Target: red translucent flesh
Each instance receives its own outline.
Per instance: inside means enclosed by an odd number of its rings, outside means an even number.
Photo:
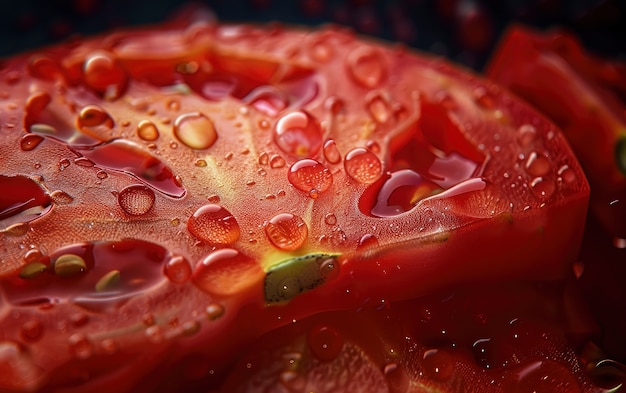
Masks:
[[[488,69],[488,75],[526,99],[550,117],[564,132],[586,171],[593,190],[591,207],[614,236],[626,238],[626,221],[622,219],[626,214],[626,177],[616,162],[617,146],[624,137],[626,128],[626,116],[624,110],[624,95],[626,80],[624,73],[625,65],[602,60],[584,52],[579,43],[567,35],[556,33],[542,35],[518,26],[510,29]]]
[[[10,176],[0,175],[0,189],[5,191],[0,194],[0,228],[5,229],[9,226],[17,222],[28,222],[41,215],[51,207],[51,202],[49,194],[38,184],[34,180],[22,175]],[[26,214],[31,209],[30,217],[19,217],[23,214]]]
[[[148,264],[147,281],[133,281],[133,295],[111,307],[91,308],[75,300],[49,304],[4,304],[20,314],[1,313],[5,339],[28,347],[18,358],[33,367],[39,388],[52,379],[59,385],[75,383],[74,377],[56,372],[90,353],[89,343],[93,344],[93,359],[99,359],[115,341],[128,357],[157,359],[168,349],[162,368],[200,347],[210,347],[207,363],[218,375],[241,346],[277,326],[322,310],[367,307],[367,298],[404,299],[467,281],[518,278],[558,278],[568,272],[580,239],[589,188],[583,174],[559,131],[542,117],[495,86],[448,66],[445,62],[355,40],[351,35],[330,29],[323,34],[324,43],[342,49],[320,64],[307,51],[310,43],[318,45],[321,36],[283,29],[272,33],[257,27],[197,25],[140,33],[122,33],[11,59],[1,72],[0,85],[10,96],[0,102],[0,117],[16,124],[3,132],[0,147],[0,167],[5,177],[28,172],[42,176],[42,187],[70,197],[54,200],[54,208],[22,234],[0,233],[2,290],[19,300],[12,288],[33,250],[49,256],[75,244],[109,244],[125,239],[157,245],[170,255],[188,260],[192,271],[220,245],[200,240],[187,230],[190,217],[208,202],[224,207],[239,224],[239,236],[228,246],[259,266],[242,263],[249,280],[242,293],[216,297],[214,284],[201,283],[180,263],[181,276],[164,268],[169,262]],[[376,155],[386,173],[409,169],[442,188],[426,198],[409,198],[401,212],[378,218],[358,205],[368,186],[347,175],[339,158],[363,146]],[[266,306],[260,286],[266,269],[283,259],[319,252],[341,255],[339,274],[317,288],[299,295],[284,305]],[[284,152],[272,135],[280,116],[304,109],[315,121],[317,134],[310,158],[322,164],[325,191],[299,190],[291,184],[288,173],[301,158]],[[307,240],[294,252],[277,250],[265,234],[263,223],[284,212],[303,218],[308,230]],[[218,137],[208,149],[193,149],[177,140],[173,129],[176,117],[186,113],[202,113],[210,120]],[[114,79],[112,88],[102,92],[100,80],[85,81],[84,62],[103,48],[128,77]],[[251,93],[266,85],[280,92],[289,104],[282,110],[280,101],[268,101],[277,114],[255,107]],[[61,133],[51,135],[45,127],[35,130],[45,139],[30,150],[20,150],[24,133],[19,125],[47,124]],[[139,183],[152,189],[147,205],[133,211],[125,202],[126,189]],[[97,105],[107,113],[102,124],[76,129],[77,119],[87,105]],[[19,331],[30,319],[42,320],[44,332],[41,339],[24,344]],[[215,80],[234,82],[217,99],[206,96],[202,86]],[[158,129],[155,140],[143,140],[136,134],[140,122],[148,120]],[[425,119],[431,113],[450,133],[450,138],[439,139]],[[56,278],[47,272],[21,285],[37,287],[39,277],[57,291]],[[531,123],[536,132],[531,140],[518,143],[518,129]],[[140,380],[155,363],[137,362],[138,370],[127,386]],[[42,67],[33,69],[36,59],[44,57],[62,69],[61,73]],[[87,312],[89,322],[76,328],[66,316]],[[51,102],[42,101],[26,104],[33,91],[48,92]],[[284,159],[285,165],[272,166],[259,159],[264,153]],[[423,163],[402,149],[405,144],[425,153]],[[365,234],[378,240],[372,247],[357,248]],[[554,186],[530,193],[538,177]],[[386,98],[372,112],[368,94]],[[333,139],[332,160],[325,158],[323,144]],[[153,48],[160,42],[175,42],[163,54]],[[92,161],[93,167],[73,163],[78,154]],[[16,72],[22,77],[8,86],[4,75]],[[546,165],[526,166],[531,155]],[[569,170],[567,178],[556,171],[566,164]],[[98,366],[95,360],[84,364],[88,371]],[[227,287],[227,277],[220,276],[220,288]],[[117,369],[113,356],[107,370]],[[83,277],[89,283],[95,267]],[[227,275],[230,269],[214,269]]]

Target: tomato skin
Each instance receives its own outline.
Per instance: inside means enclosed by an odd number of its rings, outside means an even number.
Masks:
[[[209,23],[121,33],[14,58],[2,70],[2,87],[11,90],[11,102],[0,101],[0,114],[19,123],[0,136],[1,186],[26,172],[40,180],[54,206],[16,230],[1,227],[0,291],[7,303],[1,316],[5,376],[21,373],[18,378],[0,380],[2,390],[22,390],[27,375],[34,389],[95,391],[120,379],[120,390],[159,389],[155,376],[172,371],[192,380],[206,378],[216,387],[246,346],[271,330],[322,312],[371,308],[374,302],[402,301],[459,285],[519,279],[557,280],[567,276],[581,238],[589,191],[587,180],[560,132],[548,120],[495,85],[435,59],[359,40],[333,28],[314,33]],[[388,199],[375,189],[359,204],[369,186],[386,171],[428,179],[427,194],[387,183]],[[274,232],[280,242],[267,238],[267,221],[286,212],[306,225],[306,233]],[[318,357],[332,358],[344,347],[339,335],[323,326],[307,341],[333,350],[318,350]],[[286,261],[310,261],[315,256],[305,272],[298,263],[286,281],[274,286],[282,296],[269,297],[262,291],[273,268],[294,267]],[[402,207],[384,215],[368,214],[367,205],[382,199],[382,204]],[[57,273],[49,255],[70,265],[68,279]],[[390,368],[399,390],[407,384],[404,376]],[[283,51],[285,45],[300,49],[304,43],[315,51]],[[24,134],[41,138],[24,144]],[[125,253],[144,249],[143,257]],[[414,160],[415,150],[425,155]],[[134,360],[123,365],[120,357]]]
[[[527,100],[551,118],[564,132],[587,174],[592,188],[591,199],[591,208],[613,237],[626,238],[626,168],[624,164],[626,129],[626,63],[602,59],[585,50],[575,37],[563,32],[539,33],[521,26],[512,26],[505,35],[496,53],[487,67],[487,75]]]

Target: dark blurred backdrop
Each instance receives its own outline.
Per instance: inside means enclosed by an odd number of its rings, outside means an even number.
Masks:
[[[316,25],[332,23],[350,26],[358,33],[406,43],[407,45],[446,56],[479,70],[490,54],[503,30],[510,22],[520,22],[543,29],[559,26],[575,32],[588,47],[599,53],[626,58],[626,1],[622,0],[390,0],[386,1],[362,0],[196,0],[195,3],[204,5],[215,13],[218,19],[225,21],[279,21],[287,24]],[[189,2],[178,0],[0,0],[0,58],[78,35],[90,35],[123,26],[159,23]]]

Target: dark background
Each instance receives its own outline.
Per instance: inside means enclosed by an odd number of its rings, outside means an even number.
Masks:
[[[358,33],[406,43],[407,45],[446,56],[476,69],[481,69],[505,27],[512,22],[524,23],[542,29],[558,26],[575,32],[587,47],[601,54],[626,58],[626,0],[393,0],[385,1],[363,0],[198,0],[193,3],[204,5],[213,11],[220,21],[278,21],[287,24],[310,25],[314,26],[329,22],[352,27]],[[0,58],[80,35],[92,35],[119,27],[158,23],[165,20],[189,1],[178,0],[0,0]]]

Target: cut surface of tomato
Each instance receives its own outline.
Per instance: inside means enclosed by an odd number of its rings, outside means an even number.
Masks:
[[[0,115],[0,186],[16,194],[0,200],[0,390],[101,391],[103,386],[115,386],[117,391],[149,391],[159,387],[145,381],[183,361],[189,372],[221,381],[243,348],[269,331],[318,314],[376,308],[384,302],[403,302],[444,289],[512,280],[554,280],[569,277],[582,235],[589,191],[584,174],[560,131],[542,115],[492,83],[450,66],[445,61],[358,39],[339,28],[305,31],[244,25],[224,25],[196,20],[145,30],[126,31],[43,49],[7,60],[0,71]],[[332,358],[345,347],[333,342],[343,333],[323,328],[309,342],[322,345],[317,358]],[[566,367],[549,362],[536,365],[539,369]],[[367,356],[354,346],[355,356]]]

